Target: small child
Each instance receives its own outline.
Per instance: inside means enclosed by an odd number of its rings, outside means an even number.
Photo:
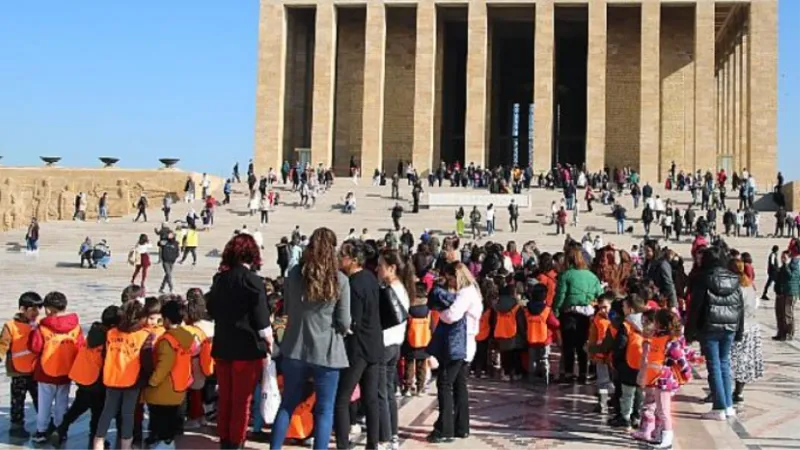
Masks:
[[[405,398],[413,394],[418,396],[424,393],[427,373],[427,361],[429,356],[426,350],[432,335],[430,311],[427,305],[427,286],[422,282],[416,282],[416,288],[415,297],[408,311],[409,315],[408,332],[403,348],[403,355],[405,362],[402,393]]]
[[[573,227],[577,227],[579,223],[579,218],[580,202],[579,202],[576,197],[573,207],[572,214],[572,225]]]
[[[37,433],[31,438],[34,443],[41,444],[47,442],[55,430],[53,426],[57,427],[61,425],[69,404],[69,396],[71,381],[68,376],[78,351],[79,346],[83,344],[84,339],[77,314],[66,312],[68,301],[63,293],[55,291],[46,295],[43,302],[46,316],[29,336],[28,349],[40,357],[34,368],[34,378],[38,383]],[[59,445],[66,441],[66,436],[55,436]]]
[[[121,295],[121,304],[125,304],[130,301],[135,301],[141,299],[141,301],[144,301],[144,291],[139,285],[131,284],[123,289]]]
[[[9,436],[13,438],[26,439],[31,436],[25,429],[24,407],[26,395],[30,395],[35,408],[38,408],[38,389],[37,384],[33,377],[36,355],[28,350],[29,337],[36,324],[40,309],[44,302],[38,293],[30,291],[22,294],[18,300],[18,311],[11,320],[4,324],[0,338],[0,361],[5,358],[7,376],[11,378],[11,399]]]
[[[201,289],[193,288],[187,292],[187,307],[186,328],[194,337],[200,348],[199,354],[192,358],[192,374],[193,382],[188,393],[188,403],[187,420],[183,429],[196,429],[206,425],[206,411],[205,404],[210,403],[206,399],[206,385],[209,377],[213,375],[214,364],[210,354],[214,332],[214,323],[208,320],[205,297]]]
[[[79,347],[78,352],[69,374],[70,379],[75,382],[78,387],[74,401],[66,413],[63,420],[57,431],[59,438],[68,436],[69,427],[87,411],[91,410],[89,444],[91,448],[97,428],[97,425],[105,403],[105,390],[101,378],[103,362],[103,358],[108,330],[115,328],[118,324],[120,319],[120,307],[112,305],[103,310],[100,322],[94,322],[89,330],[84,344]]]
[[[495,345],[500,354],[502,372],[501,379],[505,381],[522,379],[524,370],[522,366],[522,355],[527,347],[525,340],[525,332],[526,322],[524,312],[519,303],[519,293],[514,285],[504,283],[499,289],[499,300],[494,308],[496,319],[493,336]]]
[[[165,332],[157,339],[155,347],[155,368],[144,391],[143,397],[148,406],[151,429],[158,444],[153,448],[166,449],[175,449],[174,439],[182,424],[180,409],[192,380],[191,358],[200,351],[192,333],[182,326],[186,316],[186,306],[179,296],[173,296],[163,304],[161,311]]]
[[[146,315],[146,319],[144,328],[158,338],[165,333],[165,328],[162,322],[163,322],[161,310],[163,306],[162,298],[156,297],[147,297],[144,302],[144,314]]]
[[[490,337],[492,334],[494,318],[492,304],[497,301],[499,294],[495,284],[490,280],[485,280],[481,285],[481,289],[483,300],[483,311],[480,318],[479,325],[479,330],[476,336],[476,353],[472,363],[472,369],[476,377],[483,378],[489,376],[490,364]]]
[[[596,368],[596,380],[598,403],[595,412],[603,414],[608,414],[608,402],[610,393],[614,389],[609,366],[610,360],[610,356],[608,352],[600,353],[591,351],[592,345],[601,345],[605,339],[611,324],[609,317],[609,313],[613,297],[613,293],[605,293],[598,298],[596,302],[594,315],[590,323],[589,334],[589,338],[587,342],[587,349]]]
[[[537,371],[542,372],[547,385],[550,381],[550,366],[549,362],[550,350],[554,335],[561,325],[546,302],[547,288],[544,284],[537,284],[529,289],[529,298],[525,314],[527,329],[527,341],[530,367],[527,374],[532,383]]]
[[[635,410],[640,410],[642,399],[642,390],[636,385],[639,372],[643,340],[642,334],[642,314],[646,309],[644,300],[636,294],[631,294],[623,300],[623,311],[625,315],[625,319],[621,327],[617,329],[613,347],[613,363],[617,373],[621,387],[620,405],[617,415],[608,422],[610,426],[632,430],[632,415]]]
[[[682,334],[681,324],[678,315],[668,309],[646,312],[643,317],[643,334],[646,338],[642,349],[641,368],[638,379],[639,386],[645,389],[645,397],[642,420],[639,430],[633,433],[633,438],[656,444],[653,448],[664,449],[672,448],[674,437],[671,414],[671,399],[680,386],[691,380],[691,368],[686,358],[681,338]],[[657,425],[660,429],[660,439],[656,439]]]

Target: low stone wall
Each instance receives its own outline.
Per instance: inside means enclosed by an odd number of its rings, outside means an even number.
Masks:
[[[146,194],[152,207],[159,207],[164,194],[171,194],[177,197],[182,196],[186,180],[190,176],[195,180],[197,195],[201,194],[201,174],[173,169],[136,170],[132,169],[107,168],[17,167],[0,167],[0,215],[3,230],[27,226],[31,218],[36,217],[39,221],[68,220],[73,218],[76,194],[83,192],[87,194],[87,218],[96,218],[98,214],[98,201],[104,192],[108,193],[109,216],[116,217],[128,215],[135,211],[136,204],[142,193]],[[212,192],[220,189],[224,180],[218,177],[210,176]]]
[[[796,208],[800,208],[800,181],[795,181],[793,182],[786,183],[783,185],[782,192],[783,192],[786,205],[786,209],[789,211],[796,211],[795,207]]]
[[[495,208],[504,208],[508,206],[513,199],[520,209],[526,209],[530,207],[530,197],[526,194],[495,194],[483,193],[479,194],[444,192],[442,193],[431,193],[427,194],[427,203],[422,205],[431,208],[443,208],[458,207],[462,206],[466,209],[476,206],[482,208],[492,203]]]

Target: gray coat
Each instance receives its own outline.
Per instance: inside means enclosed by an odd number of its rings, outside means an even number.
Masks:
[[[301,272],[301,264],[291,269],[284,283],[284,308],[288,318],[287,325],[280,349],[283,356],[319,366],[338,369],[350,367],[344,344],[344,337],[351,325],[349,280],[343,273],[338,273],[339,295],[332,301],[308,301],[305,296],[305,287]]]

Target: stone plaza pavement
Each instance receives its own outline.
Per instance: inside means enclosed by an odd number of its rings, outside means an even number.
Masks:
[[[24,229],[1,233],[6,252],[0,252],[0,288],[4,293],[0,306],[3,317],[10,318],[15,311],[17,298],[22,291],[35,290],[43,294],[59,289],[69,296],[70,308],[81,315],[84,326],[97,319],[106,305],[119,302],[119,294],[129,281],[132,269],[124,260],[141,232],[153,235],[163,216],[155,209],[149,212],[149,223],[132,223],[132,217],[113,219],[109,223],[55,222],[42,224],[39,255],[24,255]],[[594,399],[592,386],[555,385],[548,387],[473,379],[471,395],[472,434],[468,439],[440,447],[463,448],[642,448],[623,433],[604,426],[604,418],[592,412]],[[746,403],[739,408],[739,418],[723,423],[701,421],[698,415],[710,407],[698,402],[705,394],[705,380],[697,380],[686,386],[676,398],[676,448],[800,449],[800,341],[776,343],[768,339],[774,332],[774,315],[771,302],[764,302],[759,313],[763,327],[766,377],[745,390]],[[270,215],[270,224],[260,228],[264,238],[265,275],[275,275],[276,241],[298,225],[305,234],[320,226],[327,226],[343,238],[351,228],[367,228],[371,237],[381,237],[391,228],[390,209],[394,206],[389,187],[360,186],[339,178],[331,191],[319,197],[315,207],[308,209],[298,207],[299,195],[278,188],[283,198],[277,211]],[[248,215],[245,195],[236,191],[231,205],[218,207],[215,229],[200,234],[197,265],[176,266],[175,279],[178,293],[192,287],[208,288],[225,243],[235,228],[259,229],[257,217]],[[549,224],[549,205],[560,196],[553,191],[531,190],[531,209],[521,211],[519,233],[509,233],[505,208],[497,210],[498,233],[490,239],[505,243],[512,238],[520,245],[533,238],[543,251],[556,251],[563,243],[563,237],[555,235]],[[435,393],[400,401],[400,431],[403,448],[433,448],[424,439],[437,415]],[[567,232],[578,238],[588,231],[602,234],[605,241],[626,249],[642,240],[642,226],[634,219],[634,235],[614,236],[615,225],[608,207],[596,203],[594,214],[581,211],[579,227],[568,227]],[[419,214],[410,214],[410,188],[401,182],[401,203],[408,211],[400,222],[418,236],[425,227],[435,234],[450,234],[455,227],[453,209],[422,209]],[[109,269],[79,269],[78,247],[86,235],[97,241],[106,238],[113,249],[113,261]],[[730,238],[729,245],[754,255],[758,286],[762,286],[767,253],[772,245],[786,246],[786,239],[756,238]],[[0,375],[0,448],[31,447],[29,442],[11,442],[8,437],[9,379]],[[177,444],[182,448],[217,448],[212,429],[183,436]],[[88,416],[71,429],[66,448],[85,448]],[[357,211],[351,215],[341,213],[342,200],[348,189],[357,193]],[[146,285],[151,293],[157,290],[164,272],[154,263]],[[690,199],[688,193],[662,193],[663,197],[678,200],[682,210]],[[671,245],[688,259],[690,237]],[[180,203],[173,208],[173,220],[183,217],[189,207]],[[763,213],[762,233],[774,227],[771,213]],[[29,431],[34,428],[34,411],[29,403],[26,413]],[[622,198],[631,219],[638,216],[627,196]],[[472,193],[458,188],[432,188],[437,190]],[[267,444],[254,442],[247,447],[266,448]],[[365,440],[363,435],[355,441],[362,447]],[[199,214],[200,202],[193,204]],[[701,377],[705,368],[698,367]]]

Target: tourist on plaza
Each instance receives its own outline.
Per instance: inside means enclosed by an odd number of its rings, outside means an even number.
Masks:
[[[376,277],[370,270],[364,270],[364,266],[367,261],[366,246],[361,240],[344,241],[339,251],[339,267],[349,277],[350,289],[350,304],[352,320],[350,332],[344,339],[349,366],[341,372],[336,393],[334,421],[336,443],[337,449],[350,449],[349,435],[351,423],[350,401],[356,386],[360,386],[361,403],[365,410],[367,433],[366,449],[376,449],[379,441],[380,419],[378,396],[378,389],[382,365],[384,348],[379,309],[379,285]]]
[[[348,191],[344,199],[344,206],[343,211],[346,213],[351,214],[355,211],[356,207],[356,199],[354,194],[352,191]]]
[[[208,297],[207,307],[209,315],[214,322],[214,344],[212,348],[218,387],[217,432],[223,448],[243,448],[254,390],[261,376],[264,359],[272,353],[273,336],[270,320],[270,313],[263,281],[255,272],[261,266],[260,251],[252,237],[247,234],[240,234],[233,237],[225,246],[218,272],[214,277]]]
[[[210,188],[210,180],[207,174],[208,173],[203,173],[201,181],[202,194],[202,198],[204,201],[209,194]]]
[[[183,264],[186,260],[188,255],[191,253],[192,257],[192,264],[193,266],[197,264],[197,257],[196,250],[199,240],[199,235],[196,226],[193,224],[189,224],[183,235],[183,241],[182,243],[183,253],[180,264]]]
[[[239,169],[239,165],[238,160],[233,167],[232,175],[232,179],[233,181],[234,179],[236,183],[241,183]],[[232,181],[231,180],[227,180],[230,181]]]
[[[27,229],[25,237],[26,245],[26,251],[31,252],[38,252],[38,243],[40,235],[40,228],[37,219],[33,217]]]
[[[495,231],[495,210],[492,203],[487,206],[486,217],[486,227],[488,236],[492,236]]]
[[[395,203],[394,207],[392,209],[391,213],[391,217],[393,222],[394,230],[399,231],[401,227],[400,224],[400,220],[404,211],[402,207],[399,203]]]
[[[338,262],[336,256],[336,235],[328,228],[319,228],[312,233],[305,251],[302,265],[291,270],[284,284],[284,311],[291,326],[287,327],[281,343],[282,369],[285,381],[281,404],[272,427],[271,448],[276,449],[282,448],[292,414],[297,406],[304,398],[307,383],[311,377],[314,381],[316,400],[314,411],[314,449],[327,449],[333,424],[334,403],[341,371],[349,366],[344,340],[351,328],[350,286],[348,278],[338,270]]]
[[[108,222],[108,196],[107,192],[104,192],[98,201],[98,222],[102,221]]]
[[[713,405],[712,410],[702,415],[704,419],[724,421],[727,417],[733,417],[737,414],[733,406],[733,386],[730,357],[734,341],[741,341],[744,326],[744,308],[739,277],[728,269],[729,263],[726,251],[718,246],[704,248],[699,255],[700,263],[699,272],[691,287],[691,299],[685,329],[685,335],[687,342],[699,341],[706,360],[709,388],[713,396]]]
[[[408,320],[383,330],[383,338],[384,346],[378,388],[378,406],[380,418],[379,441],[385,447],[390,446],[394,448],[399,448],[398,425],[398,407],[395,395],[398,370],[397,366],[401,355],[401,346],[405,342]],[[392,304],[400,304],[407,312],[410,307],[409,293],[415,293],[415,275],[413,267],[397,250],[386,249],[381,252],[378,259],[377,272],[378,277],[383,286],[381,295],[391,296],[395,298]]]
[[[603,294],[604,290],[597,276],[589,269],[580,247],[570,247],[565,254],[565,270],[558,275],[556,291],[553,303],[553,310],[558,316],[561,326],[563,342],[563,352],[564,374],[562,382],[574,382],[574,370],[576,354],[578,362],[578,381],[583,384],[587,380],[588,362],[587,355],[584,348],[588,338],[589,322],[594,310],[590,305],[598,297]]]
[[[412,213],[419,213],[419,208],[420,196],[423,191],[422,186],[420,182],[415,182],[412,189]]]
[[[397,172],[395,172],[392,177],[391,188],[391,198],[394,199],[398,199],[399,197],[399,176]]]
[[[776,245],[773,246],[769,255],[768,254],[767,269],[767,274],[768,278],[765,284],[761,298],[761,300],[769,300],[768,292],[771,286],[776,283],[780,266],[779,247]]]
[[[224,198],[222,204],[226,205],[230,203],[230,197],[232,190],[232,183],[230,179],[226,179],[223,189]]]
[[[480,212],[478,211],[477,206],[474,206],[470,214],[471,232],[472,230],[473,239],[480,239],[480,222],[482,217]]]
[[[164,272],[164,276],[159,291],[160,293],[164,293],[167,286],[169,287],[169,294],[173,293],[174,289],[172,276],[174,265],[180,255],[181,251],[179,242],[176,240],[175,233],[169,230],[167,234],[158,244],[160,260],[161,265]]]
[[[644,260],[643,271],[644,277],[652,282],[658,289],[661,295],[667,298],[668,302],[668,307],[677,309],[678,305],[676,290],[673,278],[672,268],[667,258],[662,253],[656,240],[646,240],[644,247]]]
[[[735,258],[732,262],[730,269],[739,276],[740,286],[742,294],[744,313],[744,327],[741,341],[734,343],[731,353],[731,363],[735,384],[732,397],[733,404],[744,402],[743,391],[746,385],[763,377],[764,369],[761,329],[757,319],[757,311],[759,307],[759,300],[757,290],[752,278],[747,274],[745,267],[749,254],[745,253],[739,258]]]
[[[594,193],[591,186],[587,186],[586,189],[584,199],[587,205],[587,211],[589,212],[593,212],[593,209],[592,204],[595,199]]]
[[[613,216],[616,221],[616,234],[623,234],[625,231],[626,209],[619,203],[615,203],[612,213]]]
[[[130,284],[137,284],[136,281],[137,276],[141,273],[141,283],[138,284],[143,287],[146,285],[147,272],[151,264],[149,253],[151,246],[148,236],[145,234],[141,234],[136,244],[132,250],[128,261],[134,266],[134,270]]]
[[[280,241],[276,244],[277,254],[277,263],[280,271],[279,275],[282,277],[286,276],[289,265],[290,253],[290,244],[288,238],[284,236],[280,238]]]
[[[184,186],[184,198],[187,203],[193,202],[195,198],[195,183],[191,176],[188,176]]]
[[[258,193],[253,193],[248,202],[248,206],[249,214],[251,217],[257,214],[257,213],[259,209],[259,200]]]
[[[512,232],[517,232],[518,230],[519,207],[512,198],[508,206],[509,218],[509,222],[510,228]]]
[[[790,340],[794,338],[794,307],[800,294],[800,248],[797,240],[793,239],[790,245],[789,250],[782,255],[782,265],[779,271],[777,282],[779,294],[776,297],[775,308],[777,333],[772,340],[781,341]]]
[[[564,206],[560,206],[556,214],[555,220],[556,228],[556,235],[561,234],[561,235],[565,234],[565,229],[567,222],[568,218],[568,214]]]
[[[454,438],[467,438],[470,432],[469,399],[467,380],[470,365],[475,356],[477,347],[476,337],[479,330],[479,324],[483,309],[483,300],[476,281],[464,263],[456,262],[444,265],[443,272],[446,283],[445,289],[455,293],[455,298],[450,305],[439,313],[440,322],[435,331],[429,349],[439,362],[439,372],[437,378],[437,395],[439,416],[434,425],[434,430],[428,435],[427,440],[432,443],[445,443],[452,442]]]
[[[162,211],[164,215],[164,221],[169,223],[169,218],[171,210],[172,204],[172,198],[169,193],[165,193],[162,202]]]
[[[464,224],[465,212],[463,206],[457,210],[455,215],[456,223],[456,233],[459,237],[463,236],[465,229],[465,222]]]
[[[148,200],[145,193],[142,193],[137,203],[137,214],[133,222],[138,222],[140,217],[144,219],[144,222],[147,222],[147,214]]]
[[[263,226],[269,223],[269,215],[270,203],[267,194],[263,194],[261,198],[259,207],[260,211],[260,226]]]

